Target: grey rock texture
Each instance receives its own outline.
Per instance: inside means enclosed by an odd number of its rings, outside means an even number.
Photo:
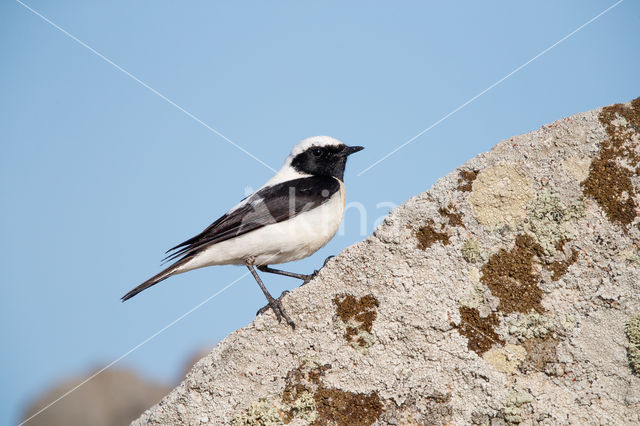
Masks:
[[[345,250],[326,265],[314,281],[291,292],[283,303],[299,327],[294,331],[269,313],[256,318],[251,325],[233,333],[196,364],[182,383],[134,424],[517,424],[619,424],[640,422],[640,379],[630,366],[630,341],[640,342],[636,316],[640,310],[640,100],[574,115],[500,143],[435,183],[432,188],[395,209],[369,238]]]

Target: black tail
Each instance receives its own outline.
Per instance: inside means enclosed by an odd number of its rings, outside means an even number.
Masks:
[[[166,279],[173,275],[173,271],[184,264],[188,259],[187,257],[176,262],[157,274],[136,287],[124,295],[121,299],[123,302],[133,297],[139,293]]]

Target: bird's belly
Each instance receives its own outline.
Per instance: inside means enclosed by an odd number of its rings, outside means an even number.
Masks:
[[[344,188],[342,186],[330,199],[321,205],[309,211],[302,213],[291,219],[268,225],[237,237],[213,245],[194,257],[191,261],[180,268],[179,273],[194,269],[207,266],[229,264],[244,264],[248,258],[253,258],[255,265],[275,264],[298,260],[309,256],[328,243],[338,230],[344,213]]]

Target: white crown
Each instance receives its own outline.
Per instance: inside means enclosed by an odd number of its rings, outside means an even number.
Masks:
[[[344,145],[341,141],[329,136],[314,136],[303,139],[299,142],[292,148],[290,156],[293,157],[305,151],[309,148],[313,146],[339,146]]]

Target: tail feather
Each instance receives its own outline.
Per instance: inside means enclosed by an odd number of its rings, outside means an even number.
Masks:
[[[168,267],[128,292],[121,299],[123,302],[133,297],[139,293],[168,278],[173,275],[174,271],[188,261],[190,259],[186,258],[178,261]]]

